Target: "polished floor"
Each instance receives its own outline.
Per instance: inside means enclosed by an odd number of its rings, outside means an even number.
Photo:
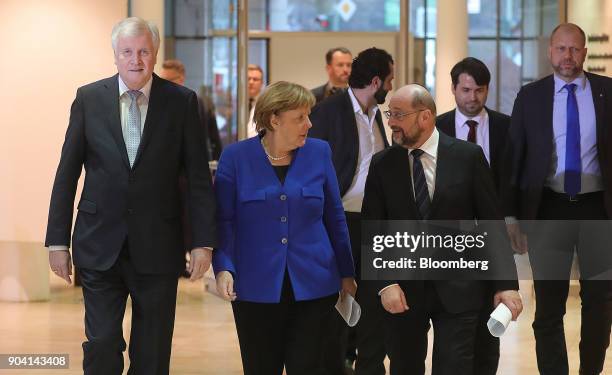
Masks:
[[[80,289],[67,286],[57,279],[52,277],[51,301],[40,303],[12,303],[0,302],[0,354],[17,353],[68,353],[70,357],[70,370],[0,370],[0,374],[81,374],[82,355],[81,344],[84,338],[82,297]],[[171,367],[171,374],[242,375],[239,349],[230,305],[207,291],[202,282],[192,283],[181,279],[179,290]],[[530,289],[527,285],[522,292],[525,300],[526,308],[518,323],[512,323],[502,340],[502,357],[498,375],[524,375],[537,374],[531,323],[533,312]],[[578,374],[579,312],[580,300],[576,297],[570,297],[567,316],[565,321],[571,374]],[[129,306],[124,323],[124,333],[127,341],[129,336],[130,312]],[[612,374],[612,350],[608,350],[608,360],[604,374]]]

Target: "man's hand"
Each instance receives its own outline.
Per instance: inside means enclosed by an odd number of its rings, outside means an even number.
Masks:
[[[340,297],[341,295],[341,300],[343,301],[346,295],[346,294],[350,294],[354,299],[355,297],[356,291],[357,289],[357,285],[354,278],[352,277],[348,277],[346,278],[342,278],[342,287]]]
[[[72,284],[71,280],[70,275],[72,275],[72,265],[70,252],[67,250],[58,250],[54,251],[49,251],[49,264],[52,271],[59,277],[65,280],[68,284]]]
[[[193,248],[190,253],[190,260],[188,270],[191,276],[189,281],[195,281],[202,278],[205,272],[210,268],[212,257],[212,250],[208,248]]]
[[[383,290],[381,294],[381,301],[386,311],[393,314],[402,313],[408,310],[409,308],[406,301],[405,295],[403,291],[399,285],[392,285]]]
[[[233,287],[234,283],[233,277],[231,273],[227,271],[220,271],[216,276],[216,283],[217,291],[222,298],[228,301],[234,301],[237,297]]]
[[[497,307],[501,302],[508,307],[512,314],[512,320],[516,321],[518,317],[521,313],[523,309],[522,300],[520,295],[518,291],[514,290],[497,291],[494,297],[494,307]]]
[[[523,254],[527,253],[528,249],[527,236],[521,232],[520,228],[519,223],[514,223],[510,224],[506,224],[506,228],[511,242],[511,245],[514,251],[519,254]]]

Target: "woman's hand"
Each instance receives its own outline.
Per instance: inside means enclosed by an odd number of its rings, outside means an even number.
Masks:
[[[234,280],[232,274],[228,271],[222,271],[216,274],[216,286],[218,294],[224,299],[231,302],[235,300],[237,296],[234,290]]]
[[[354,299],[355,297],[356,291],[357,289],[357,285],[354,278],[352,277],[342,278],[341,300],[344,300],[346,294],[350,294]]]

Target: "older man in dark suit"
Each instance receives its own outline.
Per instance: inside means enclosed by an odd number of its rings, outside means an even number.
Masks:
[[[373,158],[366,183],[362,210],[363,220],[386,221],[390,220],[431,221],[491,220],[502,219],[490,171],[481,148],[473,144],[452,138],[435,129],[436,104],[425,88],[414,84],[400,88],[393,96],[386,114],[393,133],[394,146],[379,153]],[[475,340],[481,310],[487,295],[488,283],[473,279],[431,279],[400,281],[379,280],[381,304],[387,312],[386,321],[392,375],[424,375],[424,364],[427,351],[427,335],[430,319],[434,325],[433,375],[473,375]],[[489,257],[505,275],[511,275],[508,281],[494,280],[494,306],[503,303],[510,309],[515,320],[522,309],[511,251],[495,247]]]
[[[504,164],[508,164],[510,183],[502,192],[509,233],[516,251],[525,253],[528,249],[534,275],[534,285],[536,297],[536,311],[533,325],[539,372],[544,375],[567,375],[569,371],[563,320],[569,289],[570,272],[575,250],[578,255],[581,275],[582,322],[580,346],[580,374],[592,375],[601,373],[610,339],[612,316],[612,287],[609,274],[612,269],[612,263],[609,239],[602,238],[609,232],[609,221],[612,216],[612,162],[610,158],[612,147],[612,79],[583,71],[583,64],[587,53],[585,32],[575,24],[561,24],[550,34],[549,57],[554,74],[524,86],[517,95],[514,105],[509,132],[509,144]],[[531,221],[521,228],[515,219]]]
[[[209,267],[215,239],[214,201],[201,128],[199,124],[196,93],[153,75],[159,43],[159,32],[152,23],[133,17],[122,20],[112,30],[112,42],[118,74],[79,88],[72,106],[68,128],[52,191],[46,240],[51,270],[70,283],[71,259],[69,251],[74,199],[81,170],[85,168],[85,179],[72,240],[74,263],[81,276],[85,309],[85,333],[83,369],[85,374],[121,374],[123,370],[123,355],[126,345],[122,335],[122,324],[128,295],[132,302],[132,325],[129,350],[130,374],[168,374],[174,321],[178,275],[185,269],[180,213],[181,209],[177,179],[183,170],[187,177],[192,231],[191,280],[199,279]]]

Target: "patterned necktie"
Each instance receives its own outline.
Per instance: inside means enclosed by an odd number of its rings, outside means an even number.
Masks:
[[[141,118],[140,109],[138,105],[138,99],[142,93],[142,92],[135,90],[131,90],[127,92],[131,99],[130,107],[128,112],[125,139],[127,152],[131,168],[133,166],[139,146],[141,138]]]
[[[580,132],[579,115],[577,102],[575,94],[575,90],[577,85],[572,83],[564,86],[568,93],[567,97],[566,112],[566,148],[565,163],[564,186],[565,193],[572,197],[578,194],[581,189],[581,159]]]
[[[467,140],[467,141],[472,143],[476,143],[476,128],[478,124],[478,122],[474,120],[467,120],[466,123],[468,125],[469,129]]]
[[[420,159],[421,155],[425,152],[419,149],[415,149],[411,151],[413,158],[413,178],[415,198],[422,220],[426,218],[428,214],[430,206],[430,198],[424,171],[422,163]]]

